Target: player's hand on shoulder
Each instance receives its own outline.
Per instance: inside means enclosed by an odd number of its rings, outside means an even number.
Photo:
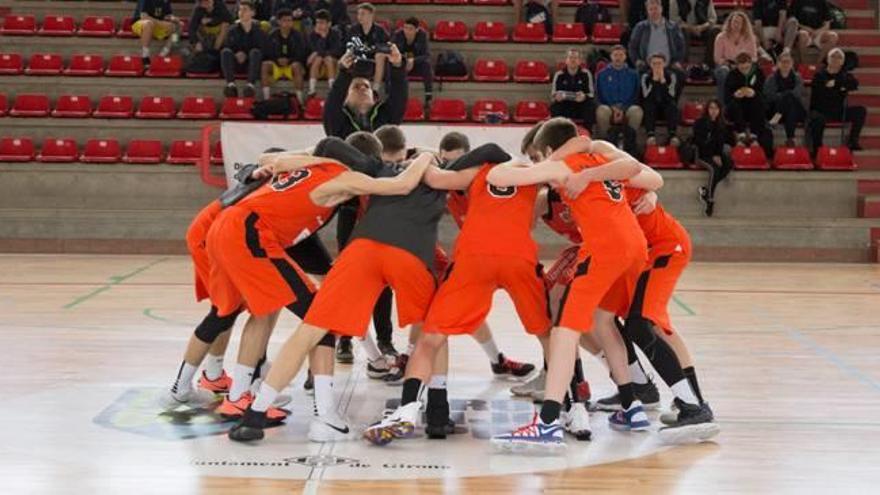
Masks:
[[[589,169],[577,173],[569,175],[564,184],[564,187],[566,196],[572,199],[577,198],[589,185],[592,180],[592,177]]]
[[[658,200],[658,196],[655,192],[651,191],[646,193],[640,198],[636,202],[633,206],[633,210],[636,215],[645,215],[654,211]]]

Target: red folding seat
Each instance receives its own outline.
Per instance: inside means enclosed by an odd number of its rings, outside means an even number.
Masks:
[[[433,0],[434,4],[457,5],[465,5],[469,3],[469,0]],[[405,3],[407,1],[397,0],[397,3]],[[411,4],[413,0],[409,0]]]
[[[521,60],[516,63],[513,75],[513,81],[523,83],[548,83],[550,78],[548,65],[541,60]]]
[[[135,117],[145,119],[169,119],[174,118],[175,108],[175,103],[173,97],[167,96],[144,96],[140,101]]]
[[[137,36],[132,30],[132,26],[135,20],[131,17],[127,17],[123,19],[117,32],[116,31],[116,36],[122,38],[136,38]]]
[[[474,41],[483,42],[507,42],[509,37],[506,24],[502,22],[486,21],[479,21],[474,28],[473,39]]]
[[[95,118],[132,118],[134,109],[132,96],[126,96],[106,95],[101,97],[97,108],[93,115]]]
[[[644,155],[644,162],[651,167],[657,169],[679,169],[683,167],[677,148],[670,146],[664,146],[650,145],[646,147]]]
[[[110,37],[114,35],[115,31],[115,23],[113,18],[109,16],[102,16],[90,15],[84,19],[77,33],[79,36],[94,37]]]
[[[42,27],[38,30],[38,34],[44,36],[74,36],[76,28],[74,18],[71,16],[54,16],[48,15],[44,17]]]
[[[510,117],[507,103],[501,100],[477,100],[472,107],[472,121],[483,122],[500,123],[508,121]]]
[[[223,155],[222,142],[217,140],[211,148],[210,163],[213,165],[223,165],[224,161]]]
[[[136,164],[157,164],[161,162],[163,158],[162,147],[162,143],[158,140],[142,140],[138,139],[130,141],[122,158],[122,162]]]
[[[0,34],[9,35],[32,35],[36,34],[36,17],[32,15],[6,14],[4,18],[4,22],[2,27],[0,27]]]
[[[552,39],[553,42],[558,43],[586,43],[587,37],[583,23],[557,23],[554,28]]]
[[[57,54],[34,54],[30,56],[28,68],[24,71],[27,75],[60,75],[63,69],[63,61],[61,55]]]
[[[806,147],[777,147],[775,150],[773,164],[775,169],[784,170],[812,170],[814,167],[808,151]]]
[[[715,0],[714,3],[716,8],[720,8],[729,9],[735,8],[739,6],[741,0]]]
[[[475,64],[473,71],[473,77],[475,81],[488,82],[505,82],[509,80],[509,72],[508,67],[505,61],[500,59],[494,60],[478,59]]]
[[[23,63],[22,56],[17,53],[4,53],[0,55],[0,75],[17,75],[23,73]]]
[[[467,41],[469,37],[468,29],[464,22],[460,21],[439,21],[435,26],[433,33],[433,39],[437,41]]]
[[[798,67],[798,71],[805,85],[809,86],[818,70],[817,66],[812,64],[802,64]]]
[[[201,156],[202,141],[180,140],[174,140],[170,147],[167,162],[171,164],[196,164],[199,160]]]
[[[8,108],[8,102],[6,94],[0,93],[0,117],[2,117],[6,115]]]
[[[310,97],[306,102],[304,114],[304,118],[307,120],[322,120],[325,101],[321,98],[317,97]]]
[[[548,41],[548,36],[545,27],[543,23],[519,23],[513,28],[512,39],[514,42],[535,43],[543,43]]]
[[[23,138],[3,137],[0,141],[0,162],[24,162],[33,161],[35,157],[35,150],[33,142],[30,138],[22,137]]]
[[[9,116],[20,117],[45,117],[49,115],[50,107],[48,95],[43,94],[18,94],[15,98],[13,105],[9,112]]]
[[[50,115],[53,117],[80,118],[88,118],[92,112],[91,98],[87,95],[61,95],[56,102],[55,108]]]
[[[694,125],[695,121],[701,117],[705,108],[705,103],[698,101],[689,101],[684,104],[681,116],[682,116],[682,123],[687,126],[691,126]]]
[[[510,5],[510,0],[472,0],[473,5],[496,6],[501,6]]]
[[[121,151],[119,143],[116,139],[89,139],[86,143],[82,154],[80,155],[79,160],[84,163],[116,163],[120,161],[121,157]]]
[[[68,68],[64,69],[63,74],[70,76],[98,76],[102,75],[104,68],[104,58],[100,55],[76,54],[72,55],[70,64]]]
[[[550,113],[548,104],[542,101],[519,101],[514,109],[513,121],[519,123],[537,123],[550,117]]]
[[[855,170],[857,167],[850,149],[844,146],[835,147],[827,146],[821,146],[818,151],[816,161],[817,168],[820,170],[833,170],[846,171]]]
[[[422,101],[417,98],[409,98],[407,102],[406,110],[404,116],[404,121],[421,121],[425,119],[425,115],[424,108]]]
[[[429,120],[439,122],[459,122],[467,120],[467,107],[464,100],[439,98],[432,101],[430,112]]]
[[[250,120],[254,118],[251,112],[254,102],[254,98],[226,98],[222,106],[219,117],[222,119],[243,120]]]
[[[127,55],[113,55],[110,60],[105,75],[110,76],[129,77],[140,76],[143,71],[143,64],[141,58],[139,57]]]
[[[733,148],[732,153],[732,157],[734,164],[734,168],[740,170],[768,170],[770,167],[764,150],[756,144],[752,144],[751,146],[747,147],[743,145],[738,145]]]
[[[179,77],[181,74],[183,66],[183,61],[181,57],[176,55],[165,57],[155,56],[151,57],[151,61],[149,66],[145,73],[146,77]]]
[[[217,113],[216,104],[213,97],[207,96],[203,97],[191,96],[186,96],[183,101],[177,117],[183,119],[211,119],[216,117]]]
[[[396,3],[401,4],[430,4],[432,0],[396,0]]]
[[[78,156],[78,151],[76,141],[70,138],[46,138],[43,142],[41,150],[36,159],[41,162],[73,162],[77,160]]]
[[[620,5],[620,0],[598,0],[596,3],[600,5],[605,6],[611,8],[618,8]]]
[[[592,38],[593,42],[597,44],[619,44],[621,36],[624,30],[623,26],[619,24],[602,23],[598,23],[593,27]]]

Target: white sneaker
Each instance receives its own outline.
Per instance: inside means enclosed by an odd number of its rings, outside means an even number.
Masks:
[[[171,411],[183,406],[193,409],[208,409],[217,403],[220,399],[217,395],[204,389],[198,388],[192,388],[182,394],[175,394],[170,390],[166,391],[159,399],[159,403],[162,408],[167,411]]]
[[[674,400],[670,405],[669,411],[662,413],[659,418],[660,422],[667,426],[672,425],[677,423],[679,410],[677,405]]]
[[[292,402],[292,397],[287,394],[278,394],[272,404],[273,407],[282,408]]]
[[[382,356],[367,363],[367,376],[372,379],[382,379],[389,374],[396,361],[396,359],[390,356]]]
[[[565,430],[574,436],[579,440],[588,442],[591,438],[590,422],[588,410],[583,403],[574,403],[569,411],[562,412],[561,417],[561,421]]]
[[[546,377],[546,370],[542,370],[531,379],[524,383],[516,385],[510,388],[510,391],[512,395],[520,397],[533,397],[535,393],[540,392],[540,394],[543,398],[543,391],[545,387]]]
[[[391,414],[385,417],[380,421],[366,429],[363,434],[364,438],[375,445],[385,445],[389,443],[394,439],[403,439],[415,437],[415,432],[421,412],[421,404],[418,400],[404,406],[400,406]]]
[[[314,416],[310,423],[308,435],[308,439],[313,442],[323,443],[324,442],[336,442],[353,440],[354,436],[346,421],[335,413],[332,413],[324,416]]]

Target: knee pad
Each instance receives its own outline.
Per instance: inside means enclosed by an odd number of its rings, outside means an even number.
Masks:
[[[631,339],[634,344],[640,348],[649,360],[653,360],[655,348],[658,338],[653,330],[653,322],[643,318],[636,317],[632,318],[628,318],[624,327],[625,334]]]
[[[323,338],[318,342],[317,346],[324,346],[332,348],[335,348],[336,339],[334,334],[327,332]]]
[[[241,310],[237,310],[229,315],[222,317],[218,316],[216,307],[212,306],[209,313],[198,326],[193,334],[201,341],[208,344],[212,344],[217,339],[219,335],[232,328]]]

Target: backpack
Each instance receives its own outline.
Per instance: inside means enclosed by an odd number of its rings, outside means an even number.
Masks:
[[[255,102],[252,108],[251,112],[255,119],[260,120],[267,120],[272,116],[281,116],[285,120],[289,119],[292,114],[295,114],[296,108],[293,95],[289,93],[285,92],[278,95],[274,95],[270,98],[266,100]]]
[[[611,15],[608,8],[597,3],[593,3],[588,0],[585,0],[577,9],[575,13],[575,22],[583,24],[587,35],[591,35],[595,24],[600,23],[611,23]]]
[[[845,59],[844,64],[844,71],[851,72],[859,67],[859,58],[858,54],[854,51],[850,50],[844,50]]]
[[[830,17],[830,27],[833,29],[844,29],[846,26],[846,14],[844,10],[840,7],[831,2],[828,2],[828,13]]]
[[[460,77],[468,75],[468,70],[463,58],[459,52],[451,50],[441,52],[437,57],[437,60],[434,72],[436,76],[443,76]]]
[[[218,72],[220,69],[220,61],[219,52],[212,50],[204,50],[194,54],[190,59],[185,68],[185,73],[190,73],[201,74]]]

